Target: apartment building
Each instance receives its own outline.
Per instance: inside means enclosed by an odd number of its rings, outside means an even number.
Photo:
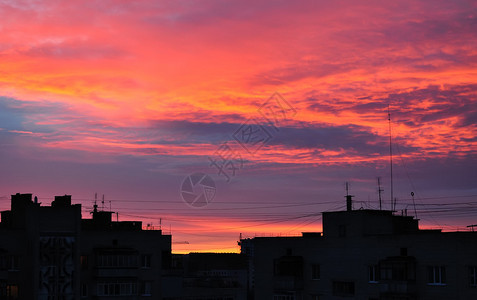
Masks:
[[[163,234],[161,230],[143,230],[141,221],[112,221],[112,212],[99,211],[95,204],[91,219],[81,219],[81,204],[71,204],[71,195],[57,196],[50,206],[42,206],[36,198],[32,200],[32,194],[17,194],[11,196],[11,210],[1,212],[0,233],[0,299],[54,300],[59,299],[152,299],[162,299],[162,277],[164,268],[169,268],[171,257],[171,236]]]
[[[249,284],[252,288],[252,299],[289,300],[356,299],[368,300],[381,299],[424,299],[477,299],[477,232],[442,232],[438,230],[419,230],[418,220],[410,216],[398,215],[391,211],[381,210],[352,210],[349,204],[347,211],[327,212],[323,213],[323,232],[305,233],[299,237],[259,237],[241,240],[242,252],[249,257]]]

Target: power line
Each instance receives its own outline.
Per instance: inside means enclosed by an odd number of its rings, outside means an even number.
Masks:
[[[182,201],[152,200],[127,199],[122,198],[115,199],[111,197],[110,201],[118,202],[141,203],[155,203],[162,204],[166,203],[177,204],[182,203]],[[290,202],[280,202],[272,201],[274,202],[266,201],[213,201],[212,204],[274,204],[286,204]],[[467,197],[477,197],[477,194],[471,194],[467,195],[452,195],[442,196],[426,197],[422,197],[423,200],[460,198]],[[93,202],[92,198],[74,198],[73,196],[72,201],[86,201]],[[315,204],[328,204],[337,203],[337,201],[322,201]],[[51,197],[38,197],[38,199],[46,200],[45,199],[51,200]],[[412,200],[412,198],[399,198],[405,200]],[[296,204],[306,203],[306,204],[310,202],[297,202]]]

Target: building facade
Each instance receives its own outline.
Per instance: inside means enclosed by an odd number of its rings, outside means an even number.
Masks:
[[[163,300],[247,300],[247,273],[246,256],[235,253],[190,253],[188,254],[174,254],[172,267],[169,271],[169,276],[166,275],[167,285],[174,288],[167,292],[170,294]]]
[[[253,279],[253,298],[257,300],[267,299],[280,300],[356,299],[368,300],[381,299],[433,299],[477,299],[477,232],[442,232],[438,230],[420,230],[416,219],[409,216],[399,216],[390,211],[372,210],[350,210],[344,211],[323,213],[323,233],[305,233],[300,237],[259,237],[241,240],[242,252],[248,254],[251,264],[249,277]]]
[[[32,201],[32,194],[16,194],[11,197],[11,210],[2,212],[0,226],[0,299],[56,300],[65,299],[137,299],[162,299],[163,268],[169,268],[171,257],[171,236],[162,234],[162,230],[142,230],[142,222],[112,222],[112,212],[98,211],[96,204],[91,219],[81,219],[81,204],[71,204],[71,195],[57,196],[50,206],[41,206],[36,199]]]
[[[242,254],[194,253],[183,255],[171,255],[171,235],[164,235],[161,230],[144,230],[138,221],[112,221],[112,212],[98,210],[95,204],[91,219],[82,219],[80,204],[71,204],[71,195],[57,196],[50,206],[43,206],[29,194],[16,194],[11,197],[11,210],[1,212],[0,233],[0,299],[56,300],[85,299],[243,300],[248,299],[294,300],[349,299],[371,300],[406,299],[477,299],[477,232],[445,232],[419,229],[418,220],[406,215],[395,215],[392,211],[376,210],[352,210],[350,204],[347,211],[323,212],[323,232],[304,233],[299,237],[259,237],[240,240]]]

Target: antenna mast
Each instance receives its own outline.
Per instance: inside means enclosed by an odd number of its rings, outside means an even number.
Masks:
[[[382,210],[382,201],[381,192],[382,192],[385,190],[381,189],[381,186],[380,177],[377,178],[378,187],[379,203],[379,209]]]
[[[93,207],[93,212],[96,213],[97,211],[97,193],[95,193],[95,199]]]
[[[414,198],[414,192],[411,192],[412,199],[415,213],[415,218],[418,219],[417,213],[416,206]]]
[[[391,122],[391,118],[389,104],[388,107],[388,111],[389,131],[389,144],[390,164],[390,174],[391,184],[390,188],[391,200],[391,210],[395,210],[395,202],[393,194],[393,162],[392,145],[392,141]]]

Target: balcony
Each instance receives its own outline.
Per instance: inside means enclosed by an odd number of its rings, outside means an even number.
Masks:
[[[303,290],[304,286],[304,282],[302,278],[298,278],[294,276],[283,276],[277,275],[273,277],[273,286],[274,290],[287,291],[292,291]]]
[[[383,281],[381,282],[380,283],[380,291],[381,295],[415,295],[417,290],[415,281]]]
[[[136,268],[97,268],[95,271],[95,276],[100,277],[137,277],[138,275],[138,269]]]

